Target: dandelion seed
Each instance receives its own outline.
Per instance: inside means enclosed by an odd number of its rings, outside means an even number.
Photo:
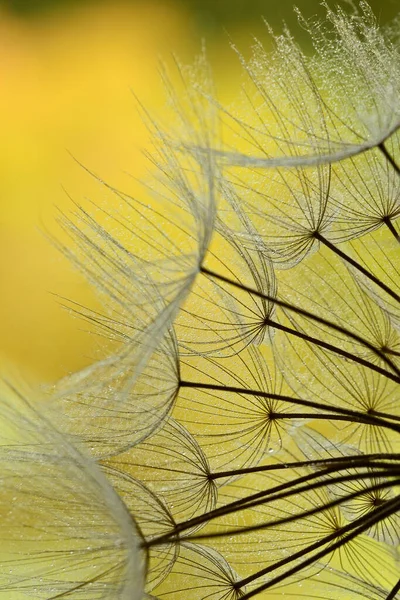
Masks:
[[[309,166],[325,163],[334,163],[376,147],[386,155],[385,142],[399,128],[398,81],[399,60],[397,46],[381,32],[368,3],[361,1],[359,13],[350,18],[341,10],[332,11],[326,4],[327,24],[309,24],[300,16],[303,27],[308,31],[316,53],[310,58],[303,54],[287,29],[281,36],[271,36],[275,47],[272,52],[267,52],[260,42],[256,43],[253,60],[247,61],[238,53],[252,88],[245,92],[251,99],[251,114],[245,119],[235,118],[226,110],[224,114],[238,135],[238,145],[247,145],[247,153],[225,149],[216,153],[227,164],[253,168]]]
[[[319,245],[315,232],[322,233],[329,229],[337,210],[330,201],[331,171],[330,166],[321,166],[313,170],[303,171],[299,169],[290,172],[277,169],[258,176],[253,173],[251,184],[238,180],[232,174],[234,185],[241,193],[241,198],[237,201],[251,220],[258,235],[247,236],[246,242],[250,245],[256,243],[265,255],[269,257],[278,268],[289,268],[317,249]]]
[[[109,466],[140,480],[144,480],[151,491],[166,504],[175,521],[194,518],[196,515],[205,513],[215,508],[217,496],[216,486],[210,477],[210,469],[207,459],[200,446],[185,428],[176,421],[169,419],[159,432],[127,452],[116,456],[108,461],[102,461],[103,465]]]
[[[189,353],[196,353],[203,356],[226,357],[233,356],[251,344],[259,344],[271,334],[270,324],[274,313],[274,304],[266,297],[249,296],[246,291],[240,293],[237,289],[233,292],[231,287],[223,281],[207,277],[203,269],[210,267],[216,267],[219,273],[226,274],[239,284],[245,277],[258,291],[263,291],[273,299],[276,294],[276,278],[269,260],[260,251],[244,247],[223,223],[218,222],[209,251],[203,262],[202,271],[196,280],[192,290],[174,324],[178,336],[182,354]],[[247,232],[251,231],[251,225],[247,223]]]
[[[85,444],[90,453],[98,457],[104,457],[119,453],[136,444],[156,431],[171,410],[177,394],[179,382],[179,364],[176,360],[177,348],[173,330],[169,329],[153,351],[153,341],[144,337],[140,340],[136,339],[124,344],[121,351],[83,371],[60,382],[57,386],[53,396],[53,408],[64,413],[63,428]],[[140,367],[142,358],[146,353],[150,355],[145,365]],[[147,344],[150,344],[151,355]]]
[[[361,236],[380,227],[388,228],[397,240],[396,220],[399,215],[399,175],[393,167],[379,151],[371,151],[362,155],[336,164],[333,169],[335,180],[335,187],[337,196],[330,199],[330,203],[337,207],[337,213],[334,223],[335,234],[330,233],[330,239],[334,238],[338,241],[343,241]],[[394,157],[398,151],[399,144],[398,133],[396,133],[385,143]]]
[[[128,469],[119,470],[111,466],[103,465],[105,474],[115,490],[124,502],[127,508],[131,513],[136,515],[136,523],[145,540],[150,540],[154,537],[159,537],[170,532],[175,526],[175,521],[166,504],[145,486],[128,474]],[[179,544],[174,541],[167,542],[163,545],[159,545],[147,551],[147,569],[146,590],[150,591],[161,584],[164,579],[168,576],[179,554]]]
[[[95,464],[80,453],[43,413],[10,385],[2,384],[0,410],[2,433],[0,448],[1,478],[0,493],[1,520],[0,525],[2,543],[1,554],[0,596],[17,598],[16,593],[45,600],[52,598],[121,599],[141,599],[145,574],[146,556],[141,547],[141,534],[126,507]]]
[[[302,417],[302,408],[284,401],[291,391],[285,385],[281,375],[274,366],[271,349],[265,346],[250,346],[228,360],[223,359],[183,359],[181,388],[175,409],[176,416],[197,438],[207,456],[212,468],[211,476],[220,479],[219,472],[230,471],[234,477],[234,470],[255,466],[273,452],[278,452],[288,427],[309,416],[307,409]]]

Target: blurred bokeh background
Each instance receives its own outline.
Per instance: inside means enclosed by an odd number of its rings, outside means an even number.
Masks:
[[[2,372],[15,371],[32,382],[49,382],[90,362],[96,354],[95,338],[87,334],[85,325],[62,308],[56,294],[90,306],[94,301],[90,288],[48,238],[63,239],[57,220],[58,210],[69,212],[72,199],[78,203],[87,197],[95,201],[100,187],[71,156],[113,184],[124,189],[129,173],[141,179],[149,168],[142,152],[149,143],[148,135],[138,113],[132,90],[151,111],[162,115],[164,100],[159,73],[160,56],[168,63],[174,53],[184,62],[191,62],[205,39],[220,95],[229,99],[238,75],[237,59],[229,47],[229,36],[244,50],[250,47],[253,35],[263,37],[262,15],[277,29],[285,19],[300,39],[302,34],[293,13],[293,0],[135,0],[121,2],[117,0],[2,0],[0,6],[0,356]],[[374,0],[371,4],[380,22],[384,23],[396,16],[399,0]],[[318,1],[297,0],[296,4],[306,16],[323,13]],[[349,1],[340,4],[349,7]]]

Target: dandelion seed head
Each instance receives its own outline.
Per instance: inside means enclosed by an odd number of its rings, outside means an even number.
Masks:
[[[170,412],[175,400],[179,384],[179,365],[174,331],[169,329],[154,350],[154,340],[150,340],[150,350],[146,344],[146,338],[137,337],[122,346],[119,352],[75,375],[59,382],[53,394],[52,404],[55,411],[62,411],[63,417],[62,428],[74,436],[89,449],[91,454],[100,457],[116,454],[138,443],[156,431]],[[143,365],[143,356],[150,356]]]
[[[156,141],[150,158],[156,170],[149,201],[134,198],[101,181],[102,187],[118,201],[117,211],[102,205],[104,224],[83,207],[72,220],[62,222],[77,244],[69,254],[97,287],[105,306],[103,315],[76,308],[115,344],[111,352],[89,368],[61,382],[52,399],[63,436],[96,460],[102,484],[122,515],[131,517],[147,567],[143,598],[241,600],[284,597],[394,599],[400,590],[398,521],[400,508],[399,319],[400,294],[398,259],[400,237],[398,219],[400,88],[398,45],[391,33],[382,32],[366,2],[352,16],[327,6],[325,23],[300,21],[311,36],[315,53],[306,56],[286,28],[278,37],[269,28],[271,50],[256,40],[250,61],[237,52],[246,80],[240,106],[247,110],[227,109],[214,99],[204,53],[191,71],[177,64],[183,87],[183,98],[176,93],[165,70],[163,76],[174,118],[168,130],[142,110]],[[126,550],[126,532],[119,529],[112,549]],[[98,536],[89,537],[86,549],[91,557],[97,550]],[[125,579],[113,596],[124,598]],[[93,585],[78,568],[75,578]],[[101,552],[93,568],[103,564]],[[141,578],[146,568],[131,574]]]

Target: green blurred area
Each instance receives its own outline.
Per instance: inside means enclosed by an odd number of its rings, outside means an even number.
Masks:
[[[224,27],[241,25],[245,27],[248,23],[258,19],[263,16],[275,27],[279,27],[283,20],[292,28],[297,28],[296,17],[292,8],[296,5],[306,17],[325,13],[321,3],[316,0],[272,0],[165,0],[162,4],[168,4],[190,11],[200,30],[207,34],[217,33]],[[99,4],[99,0],[1,0],[0,5],[10,12],[24,18],[34,18],[60,9],[68,11],[70,8],[90,4],[94,7]],[[370,0],[370,4],[381,25],[393,19],[399,13],[399,0]],[[328,4],[341,6],[348,11],[352,11],[352,0],[339,0],[339,2],[328,2]],[[138,4],[141,0],[127,0],[127,4]],[[358,4],[357,0],[354,0],[354,5]]]

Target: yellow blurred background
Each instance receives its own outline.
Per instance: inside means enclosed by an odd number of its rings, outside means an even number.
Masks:
[[[281,2],[278,10],[268,1],[172,2],[149,0],[141,2],[51,2],[18,1],[0,3],[0,238],[0,356],[3,374],[11,369],[32,382],[49,382],[93,361],[97,341],[84,330],[88,327],[63,309],[57,295],[72,299],[84,305],[93,305],[94,297],[88,285],[50,240],[51,235],[62,241],[62,232],[56,222],[59,209],[68,213],[72,206],[71,198],[78,203],[88,197],[95,201],[101,192],[99,186],[72,157],[117,187],[135,189],[128,172],[138,178],[145,176],[148,166],[142,152],[149,143],[148,135],[139,115],[132,90],[153,113],[162,114],[165,99],[159,73],[160,56],[168,62],[173,52],[184,62],[191,62],[200,48],[202,36],[206,41],[219,90],[229,101],[231,88],[236,87],[238,70],[234,53],[230,51],[224,25],[231,36],[245,48],[252,43],[251,33],[261,34],[261,13],[275,25],[285,18],[294,23],[290,2]],[[376,2],[380,20],[384,22],[395,15],[397,2]],[[309,15],[320,10],[317,1],[296,2]]]

